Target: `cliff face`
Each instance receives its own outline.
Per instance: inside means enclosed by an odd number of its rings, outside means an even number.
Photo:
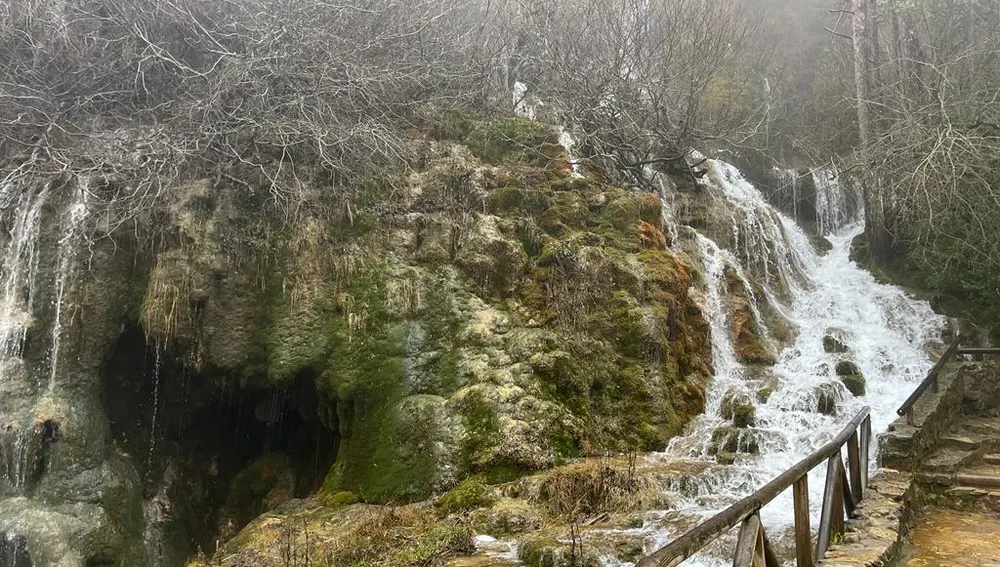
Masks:
[[[220,178],[173,183],[164,190],[152,213],[124,225],[86,213],[86,191],[109,191],[72,182],[11,201],[6,221],[12,227],[39,198],[35,258],[20,258],[38,272],[28,279],[10,273],[17,233],[8,244],[5,284],[24,306],[24,342],[5,354],[4,394],[4,498],[0,503],[0,530],[24,538],[36,565],[178,564],[198,547],[209,549],[266,509],[318,490],[321,500],[378,502],[421,499],[475,473],[497,482],[553,466],[572,456],[662,448],[703,406],[711,364],[709,327],[688,292],[695,283],[687,262],[665,246],[660,196],[611,186],[596,171],[574,172],[549,128],[515,119],[487,122],[457,116],[433,139],[413,139],[419,161],[405,177],[387,176],[385,185],[355,195],[317,185],[291,210],[267,191]]]

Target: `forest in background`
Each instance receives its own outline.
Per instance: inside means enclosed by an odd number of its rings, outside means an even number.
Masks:
[[[611,1],[443,0],[11,0],[0,5],[0,183],[84,176],[109,217],[123,223],[152,211],[159,196],[177,180],[205,177],[257,194],[290,217],[323,201],[350,210],[353,202],[376,200],[404,177],[415,159],[406,133],[446,127],[453,112],[487,115],[513,114],[512,88],[521,82],[541,119],[572,128],[580,153],[634,184],[644,184],[643,166],[686,169],[683,157],[689,148],[734,152],[766,167],[812,165],[829,161],[866,179],[867,254],[876,264],[908,283],[956,299],[992,327],[1000,318],[1000,248],[992,234],[1000,224],[997,172],[1000,164],[1000,5],[992,0],[615,0]]]

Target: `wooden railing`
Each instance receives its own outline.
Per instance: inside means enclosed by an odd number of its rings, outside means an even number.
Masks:
[[[897,410],[899,416],[906,416],[907,423],[914,424],[913,407],[927,389],[931,389],[933,393],[937,393],[939,388],[938,377],[947,363],[957,355],[973,355],[1000,354],[1000,348],[990,347],[961,347],[960,345],[964,337],[960,335],[955,338],[929,372],[922,382]]]
[[[871,436],[870,410],[865,406],[835,438],[751,495],[737,502],[662,548],[638,561],[635,567],[674,567],[740,524],[740,531],[734,553],[733,567],[779,567],[781,563],[770,544],[760,520],[759,510],[791,486],[793,493],[796,566],[811,567],[822,558],[835,537],[844,533],[845,517],[850,515],[862,498],[868,483],[869,455]],[[808,497],[808,473],[825,461],[827,465],[823,504],[816,545],[812,544]],[[847,465],[846,470],[841,451],[847,446]]]

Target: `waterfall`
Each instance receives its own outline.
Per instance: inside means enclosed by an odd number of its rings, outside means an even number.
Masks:
[[[739,499],[750,494],[829,441],[862,406],[870,406],[874,432],[883,431],[895,417],[895,408],[918,384],[932,364],[923,347],[939,337],[945,319],[933,313],[926,302],[916,301],[897,288],[880,283],[849,259],[851,240],[863,231],[859,201],[831,167],[811,170],[816,189],[816,227],[833,247],[823,255],[817,251],[803,227],[768,203],[760,191],[731,164],[695,155],[695,160],[706,173],[698,180],[707,198],[714,200],[715,218],[697,229],[675,226],[672,203],[676,192],[669,180],[659,182],[663,219],[674,246],[689,253],[701,276],[692,290],[710,326],[714,374],[707,390],[705,411],[661,452],[645,457],[648,465],[673,471],[663,487],[671,508],[646,512],[641,528],[596,527],[582,536],[605,567],[628,567],[633,564],[616,559],[613,547],[602,547],[607,541],[638,540],[646,553],[652,552]],[[778,351],[774,365],[741,363],[732,327],[733,282],[739,283],[761,337]],[[789,546],[793,522],[791,489],[761,510],[762,519],[774,545]],[[730,565],[734,533],[683,564],[701,567]],[[859,398],[850,393],[836,374],[836,364],[844,359],[853,362],[866,377],[866,391]],[[818,524],[825,472],[821,466],[809,474],[810,506],[814,527]],[[781,317],[790,329],[778,340],[770,333],[763,312]],[[732,403],[753,407],[752,417],[737,424]],[[848,352],[827,352],[823,340],[833,334]],[[786,172],[797,204],[799,183],[805,182],[797,172]],[[506,559],[484,548],[483,552],[506,565]],[[647,170],[647,179],[655,184],[661,174]],[[793,216],[798,210],[785,206]]]
[[[857,202],[857,196],[852,194],[842,186],[839,173],[836,169],[829,167],[812,169],[811,175],[816,188],[816,203],[819,234],[824,235],[833,234],[850,224],[857,223],[859,219],[859,208]]]
[[[787,217],[771,208],[758,190],[731,165],[709,159],[705,185],[732,210],[732,255],[702,234],[695,235],[706,271],[706,313],[711,325],[716,372],[708,394],[707,412],[692,423],[684,436],[674,439],[658,460],[692,459],[710,462],[709,467],[699,474],[678,480],[673,488],[683,495],[682,505],[654,522],[658,540],[647,534],[647,551],[680,532],[674,525],[690,526],[694,519],[703,519],[752,492],[824,444],[864,405],[871,406],[874,431],[883,431],[895,417],[895,407],[917,385],[931,365],[923,344],[937,337],[944,322],[926,303],[910,299],[898,288],[881,284],[849,260],[850,241],[863,230],[846,194],[828,170],[817,170],[817,211],[833,249],[822,257],[815,252],[803,230]],[[720,274],[728,261],[758,272],[769,302],[781,301],[776,285],[787,284],[787,300],[779,307],[796,329],[796,339],[782,351],[775,366],[750,369],[735,361],[720,290]],[[739,431],[739,445],[750,443],[757,450],[739,454],[733,464],[714,464],[703,449],[715,431],[728,424],[720,412],[723,397],[734,392],[755,403],[755,423]],[[779,536],[793,525],[791,495],[789,490],[761,512],[769,533]],[[838,380],[833,367],[844,358],[855,362],[867,379],[867,391],[863,397],[853,397]],[[823,489],[822,466],[810,475],[810,505],[816,526]],[[684,565],[721,566],[729,561],[709,550]],[[822,339],[833,332],[849,347],[847,354],[827,353]],[[765,400],[753,396],[760,373],[772,380],[774,390]],[[818,412],[819,397],[827,393],[837,404],[832,416]]]
[[[71,306],[66,304],[67,290],[73,286],[77,257],[84,237],[82,233],[88,213],[87,203],[88,197],[88,187],[82,182],[76,189],[75,198],[68,211],[68,220],[65,224],[63,235],[59,241],[57,269],[55,275],[56,296],[54,301],[55,313],[52,329],[52,343],[50,359],[50,377],[48,387],[50,393],[54,392],[59,365],[59,353],[64,324],[64,311]]]
[[[0,285],[2,296],[0,307],[0,361],[6,361],[20,356],[26,333],[32,319],[31,308],[35,290],[35,275],[38,264],[37,248],[42,207],[48,198],[48,187],[25,191],[19,186],[9,183],[0,192],[0,205],[5,211],[9,210],[13,218],[9,222],[9,240],[0,265]]]
[[[49,197],[49,187],[32,187],[28,189],[9,183],[0,192],[0,206],[8,217],[9,237],[0,266],[0,342],[0,380],[11,385],[3,390],[8,391],[31,387],[25,380],[21,357],[28,330],[33,325],[33,312],[39,256],[38,244],[41,224],[42,209]],[[0,480],[17,494],[22,492],[27,482],[28,463],[31,452],[31,429],[15,423],[6,423],[6,431],[0,435],[0,455],[2,462]]]
[[[722,200],[731,220],[731,250],[739,259],[747,273],[756,278],[770,296],[784,297],[792,287],[801,287],[807,279],[806,274],[815,261],[815,255],[804,232],[790,219],[777,211],[768,203],[759,190],[744,178],[737,168],[725,162],[707,159],[704,164],[709,173],[700,179],[716,199]]]
[[[564,127],[560,127],[558,131],[558,139],[560,144],[566,152],[568,161],[570,166],[570,171],[572,179],[578,179],[583,177],[580,165],[577,160],[577,156],[574,151],[576,142],[571,133]]]

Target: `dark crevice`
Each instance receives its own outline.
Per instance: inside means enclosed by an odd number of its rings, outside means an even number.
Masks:
[[[235,375],[212,368],[193,369],[189,362],[192,357],[150,347],[138,326],[130,326],[120,336],[106,364],[103,379],[103,400],[114,442],[128,455],[143,480],[146,499],[160,491],[164,477],[175,479],[168,490],[175,514],[168,531],[186,542],[163,542],[169,546],[187,545],[186,553],[214,549],[215,541],[233,536],[235,531],[280,499],[307,496],[319,488],[336,455],[339,439],[335,414],[315,387],[316,373],[306,370],[280,386],[248,386]]]

